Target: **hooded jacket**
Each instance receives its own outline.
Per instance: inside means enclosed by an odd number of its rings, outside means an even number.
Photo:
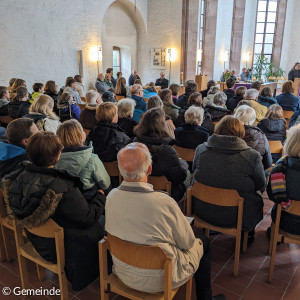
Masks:
[[[198,146],[196,150],[195,157],[193,162],[194,180],[203,184],[214,187],[226,189],[235,189],[244,200],[243,220],[242,227],[245,232],[250,232],[263,217],[263,201],[260,192],[257,192],[265,186],[265,176],[263,167],[259,153],[251,148],[240,138],[233,136],[212,135],[205,143]],[[198,199],[194,199],[192,206],[194,213],[204,220],[218,226],[231,227],[237,223],[237,209],[228,207],[212,205],[205,203]]]
[[[98,122],[89,133],[87,137],[87,143],[92,142],[93,144],[94,151],[99,157],[101,161],[106,162],[111,162],[117,160],[117,153],[131,141],[129,137],[120,129],[118,128],[118,124],[112,123],[108,123]]]
[[[205,107],[205,111],[209,113],[213,122],[217,122],[221,120],[224,116],[232,114],[231,113],[231,111],[225,107],[216,106],[212,105],[208,105]]]
[[[265,169],[267,169],[272,166],[272,158],[270,149],[268,141],[266,135],[262,132],[263,131],[255,126],[249,125],[245,125],[245,135],[243,139],[247,144],[250,147],[255,150],[261,155],[264,168]]]
[[[175,125],[176,123],[179,115],[179,111],[180,107],[171,103],[167,101],[162,101],[163,103],[163,107],[165,114],[171,117],[171,118]]]
[[[86,129],[90,130],[94,127],[97,122],[96,118],[95,116],[98,105],[89,105],[87,104],[80,114],[79,121],[84,129]]]
[[[256,119],[255,124],[256,124],[264,118],[266,114],[268,109],[267,108],[266,106],[262,105],[256,101],[254,100],[248,100],[251,102],[251,106],[255,111],[256,115]]]
[[[84,146],[80,147],[67,148],[63,149],[59,160],[55,166],[56,169],[66,170],[73,176],[79,177],[83,185],[84,194],[89,200],[90,195],[94,195],[98,189],[106,190],[110,185],[110,178],[103,164],[97,155],[93,153],[93,148]]]
[[[0,116],[7,116],[8,114],[8,107],[9,101],[5,99],[0,99]]]
[[[262,119],[257,125],[258,128],[263,131],[266,136],[268,140],[275,141],[279,140],[283,143],[285,141],[286,137],[286,124],[285,120],[281,119]]]
[[[262,105],[266,106],[268,109],[271,105],[275,104],[278,104],[277,100],[273,97],[264,97],[260,95],[259,94],[257,102]]]
[[[18,118],[22,117],[27,114],[28,114],[29,109],[31,104],[27,101],[12,100],[8,105],[8,112],[9,116],[15,119]]]
[[[65,261],[65,269],[67,278],[72,284],[72,289],[77,290],[81,290],[94,280],[99,275],[98,256],[98,242],[103,237],[104,233],[99,224],[98,219],[104,211],[105,200],[105,196],[98,193],[88,202],[83,196],[78,187],[80,184],[76,178],[70,176],[67,172],[58,170],[51,168],[42,168],[29,164],[24,166],[26,169],[8,174],[4,181],[4,191],[8,201],[7,206],[7,213],[21,220],[24,227],[31,228],[40,226],[51,218],[60,226],[64,229]],[[45,259],[56,264],[55,246],[54,239],[47,239],[39,237],[26,231],[27,236],[32,243],[36,251]]]
[[[134,110],[133,119],[138,122],[140,121],[141,115],[147,111],[147,104],[144,100],[144,99],[136,95],[132,95],[131,97],[136,103],[135,109]]]

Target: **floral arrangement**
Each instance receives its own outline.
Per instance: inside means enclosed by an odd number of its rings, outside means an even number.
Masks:
[[[224,80],[225,83],[231,76],[232,75],[230,71],[226,69],[222,74],[222,77]]]

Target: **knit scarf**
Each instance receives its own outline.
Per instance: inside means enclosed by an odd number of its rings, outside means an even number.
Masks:
[[[285,156],[279,160],[273,168],[271,172],[270,181],[271,179],[271,189],[275,204],[276,203],[280,203],[283,209],[288,210],[293,205],[294,201],[295,200],[292,200],[288,199],[286,188],[286,173],[288,162],[288,158],[289,157]]]

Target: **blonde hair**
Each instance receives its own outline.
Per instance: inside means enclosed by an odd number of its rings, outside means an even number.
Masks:
[[[188,124],[195,125],[201,125],[203,120],[204,110],[203,108],[194,106],[190,106],[186,111],[184,115],[185,122]]]
[[[118,109],[116,103],[110,102],[105,102],[103,103],[97,107],[95,116],[97,121],[100,122],[110,123],[112,122],[114,117],[117,115],[118,111]]]
[[[256,119],[256,113],[254,109],[253,108],[246,105],[242,105],[238,107],[234,115],[234,117],[241,121],[244,125],[253,125]]]
[[[284,146],[284,152],[287,156],[292,157],[299,157],[300,159],[300,144],[299,142],[300,138],[300,124],[297,125],[290,128],[287,134],[287,138],[285,143]]]
[[[52,118],[53,119],[57,120],[59,119],[53,111],[54,103],[54,101],[50,96],[43,94],[37,97],[32,104],[29,111],[31,113],[40,113]]]
[[[82,136],[84,132],[83,131],[82,125],[75,119],[71,119],[66,121],[59,126],[56,133],[60,140],[62,144],[65,148],[75,147],[82,146],[83,144]]]

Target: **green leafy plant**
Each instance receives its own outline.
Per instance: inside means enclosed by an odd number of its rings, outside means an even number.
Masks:
[[[266,70],[265,75],[266,78],[273,77],[284,77],[285,73],[285,72],[282,68],[274,66],[274,64],[275,63],[271,62]]]
[[[255,54],[255,58],[256,64],[254,65],[253,72],[253,78],[254,76],[256,77],[258,81],[262,78],[263,73],[268,69],[268,65],[270,64],[268,61],[267,57],[265,57],[262,53],[260,54]]]
[[[231,76],[232,75],[230,71],[226,70],[222,73],[223,75],[224,82],[226,82]]]

